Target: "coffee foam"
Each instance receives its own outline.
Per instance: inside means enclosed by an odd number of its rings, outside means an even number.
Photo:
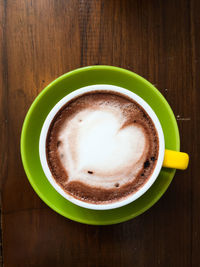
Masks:
[[[74,116],[72,120],[68,121],[63,127],[58,136],[60,143],[58,150],[62,164],[68,174],[69,180],[67,181],[76,181],[81,182],[90,186],[102,188],[106,189],[115,188],[117,183],[118,187],[119,187],[133,180],[143,165],[143,161],[141,160],[145,155],[148,144],[144,130],[138,124],[131,124],[124,126],[125,120],[124,116],[122,116],[120,107],[112,107],[112,104],[110,108],[101,106],[97,110],[90,108],[80,112]]]
[[[137,103],[125,96],[108,92],[103,93],[87,93],[70,102],[57,113],[50,127],[47,138],[47,158],[49,167],[56,182],[68,193],[79,199],[87,202],[98,203],[114,202],[135,192],[148,180],[156,164],[159,143],[156,129],[148,115]]]

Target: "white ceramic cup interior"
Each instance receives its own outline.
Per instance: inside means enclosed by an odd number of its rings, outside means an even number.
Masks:
[[[39,154],[42,167],[45,174],[47,178],[51,184],[59,194],[61,194],[64,198],[77,205],[85,208],[97,210],[106,210],[121,207],[130,203],[134,201],[144,194],[152,185],[155,181],[158,176],[162,166],[164,157],[164,152],[165,148],[164,137],[161,125],[156,115],[152,109],[142,98],[130,91],[121,87],[110,85],[101,85],[97,84],[99,85],[94,85],[83,87],[74,91],[63,98],[55,105],[48,115],[43,125],[40,136],[39,145]],[[145,110],[152,120],[157,130],[159,141],[159,151],[158,156],[157,163],[151,176],[148,180],[136,193],[130,194],[127,198],[120,200],[116,202],[105,204],[95,204],[89,203],[79,200],[68,194],[56,183],[54,179],[48,166],[46,155],[46,141],[48,130],[53,119],[57,113],[66,103],[74,98],[87,92],[91,92],[93,91],[111,91],[120,93],[131,98],[139,104]]]

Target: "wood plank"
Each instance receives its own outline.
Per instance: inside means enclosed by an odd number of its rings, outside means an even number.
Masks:
[[[7,99],[6,94],[7,80],[5,68],[6,68],[6,60],[4,50],[5,52],[5,43],[3,39],[4,34],[5,30],[5,12],[4,8],[3,3],[4,2],[0,1],[0,149],[1,153],[0,160],[0,193],[2,193],[2,188],[3,178],[5,175],[7,167],[6,160],[7,162],[7,136],[6,138],[7,130],[7,114],[6,107]],[[2,220],[1,207],[1,203],[2,199],[0,197],[0,266],[3,266],[2,251]]]

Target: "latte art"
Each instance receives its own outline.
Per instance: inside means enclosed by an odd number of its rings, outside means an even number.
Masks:
[[[154,125],[152,121],[143,109],[134,101],[123,95],[110,92],[94,92],[92,93],[87,93],[71,101],[60,110],[52,122],[47,138],[47,144],[46,148],[48,163],[51,171],[56,182],[68,193],[79,199],[87,202],[98,203],[114,202],[136,192],[149,178],[156,164],[158,152],[158,136]]]
[[[112,109],[105,111],[102,106],[102,110],[98,110],[88,109],[79,113],[63,127],[58,136],[60,143],[58,150],[61,162],[63,166],[68,173],[68,181],[78,181],[91,186],[96,186],[100,188],[114,188],[117,182],[121,186],[132,180],[137,176],[137,172],[141,169],[143,163],[140,159],[145,156],[145,155],[148,150],[144,149],[149,145],[146,141],[145,132],[139,125],[130,124],[127,126],[123,127],[124,122],[122,117],[120,120],[120,110],[114,113]]]

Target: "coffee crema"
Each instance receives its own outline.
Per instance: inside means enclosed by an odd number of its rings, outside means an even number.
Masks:
[[[71,100],[60,109],[54,118],[51,124],[47,135],[46,148],[47,162],[53,177],[57,184],[68,194],[82,201],[95,204],[103,204],[116,202],[128,197],[136,192],[147,182],[155,168],[157,161],[159,149],[159,143],[158,134],[153,122],[149,116],[141,106],[133,100],[123,94],[110,91],[97,91],[93,92],[88,92]]]

